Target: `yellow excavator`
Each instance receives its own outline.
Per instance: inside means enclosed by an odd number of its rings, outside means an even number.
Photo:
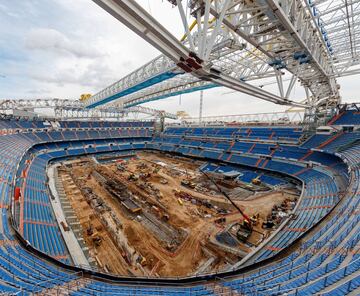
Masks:
[[[261,182],[260,178],[261,176],[260,175],[258,176],[257,177],[252,179],[251,183],[254,185],[261,185]]]

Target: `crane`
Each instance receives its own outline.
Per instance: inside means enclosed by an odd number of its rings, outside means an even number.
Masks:
[[[235,207],[246,221],[250,226],[251,224],[251,220],[243,211],[237,204],[233,202],[229,195],[221,189],[219,185],[205,172],[206,171],[200,170],[203,175],[216,186],[217,190]]]
[[[204,171],[200,170],[203,175],[214,184],[218,191],[233,205],[242,216],[244,219],[242,223],[238,223],[239,227],[237,230],[236,236],[242,241],[247,242],[245,241],[249,238],[253,231],[253,225],[250,217],[246,215],[242,209],[234,202],[232,200],[228,194],[222,190],[218,184]]]

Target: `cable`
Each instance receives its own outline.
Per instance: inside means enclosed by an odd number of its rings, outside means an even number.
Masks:
[[[249,224],[251,224],[250,218],[241,210],[241,208],[236,205],[229,196],[226,192],[224,192],[212,178],[202,170],[200,168],[200,172],[205,175],[207,179],[211,181],[216,187],[219,192],[234,206]]]

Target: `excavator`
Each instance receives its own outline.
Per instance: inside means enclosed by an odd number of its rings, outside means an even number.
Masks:
[[[261,185],[261,183],[260,176],[255,177],[257,178],[253,178],[251,182],[253,183],[251,184],[257,185]]]

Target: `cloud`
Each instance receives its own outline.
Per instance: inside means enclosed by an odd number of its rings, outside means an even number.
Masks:
[[[28,0],[6,1],[0,0],[0,73],[7,78],[0,78],[0,97],[13,97],[17,98],[50,96],[64,98],[77,98],[84,92],[95,93],[123,77],[157,56],[159,52],[92,1],[84,0]],[[206,90],[204,97],[204,116],[211,115],[264,112],[280,111],[287,108],[276,105],[224,88]],[[172,9],[170,4],[162,1],[135,0],[147,9],[176,36],[182,37],[183,30],[177,9]],[[182,95],[181,106],[178,96],[145,104],[148,106],[173,112],[184,109],[193,116],[197,116],[199,111],[199,92]],[[358,96],[357,77],[347,77],[339,80],[344,101],[355,100]],[[291,95],[299,100],[303,98],[302,88],[298,84]],[[275,84],[265,87],[270,91],[278,91]]]
[[[52,93],[51,92],[49,89],[44,89],[38,88],[40,89],[31,89],[26,91],[27,94],[36,95],[40,95]]]
[[[100,57],[104,55],[95,48],[91,46],[91,43],[75,40],[71,40],[65,35],[59,31],[54,29],[41,28],[37,28],[30,31],[26,37],[25,42],[25,48],[32,50],[39,50],[48,52],[58,54],[72,55],[79,58],[95,58]]]
[[[16,18],[20,17],[19,14],[16,13],[12,11],[5,5],[0,3],[0,15],[1,13],[5,14],[10,17],[16,17]]]
[[[29,77],[34,80],[38,82],[55,84],[57,86],[63,87],[69,85],[77,85],[87,87],[93,89],[100,89],[113,82],[114,78],[114,72],[103,59],[94,59],[93,61],[85,65],[78,63],[72,64],[67,62],[68,66],[54,66],[52,71],[48,71],[48,69],[40,69],[33,71],[29,72]]]

